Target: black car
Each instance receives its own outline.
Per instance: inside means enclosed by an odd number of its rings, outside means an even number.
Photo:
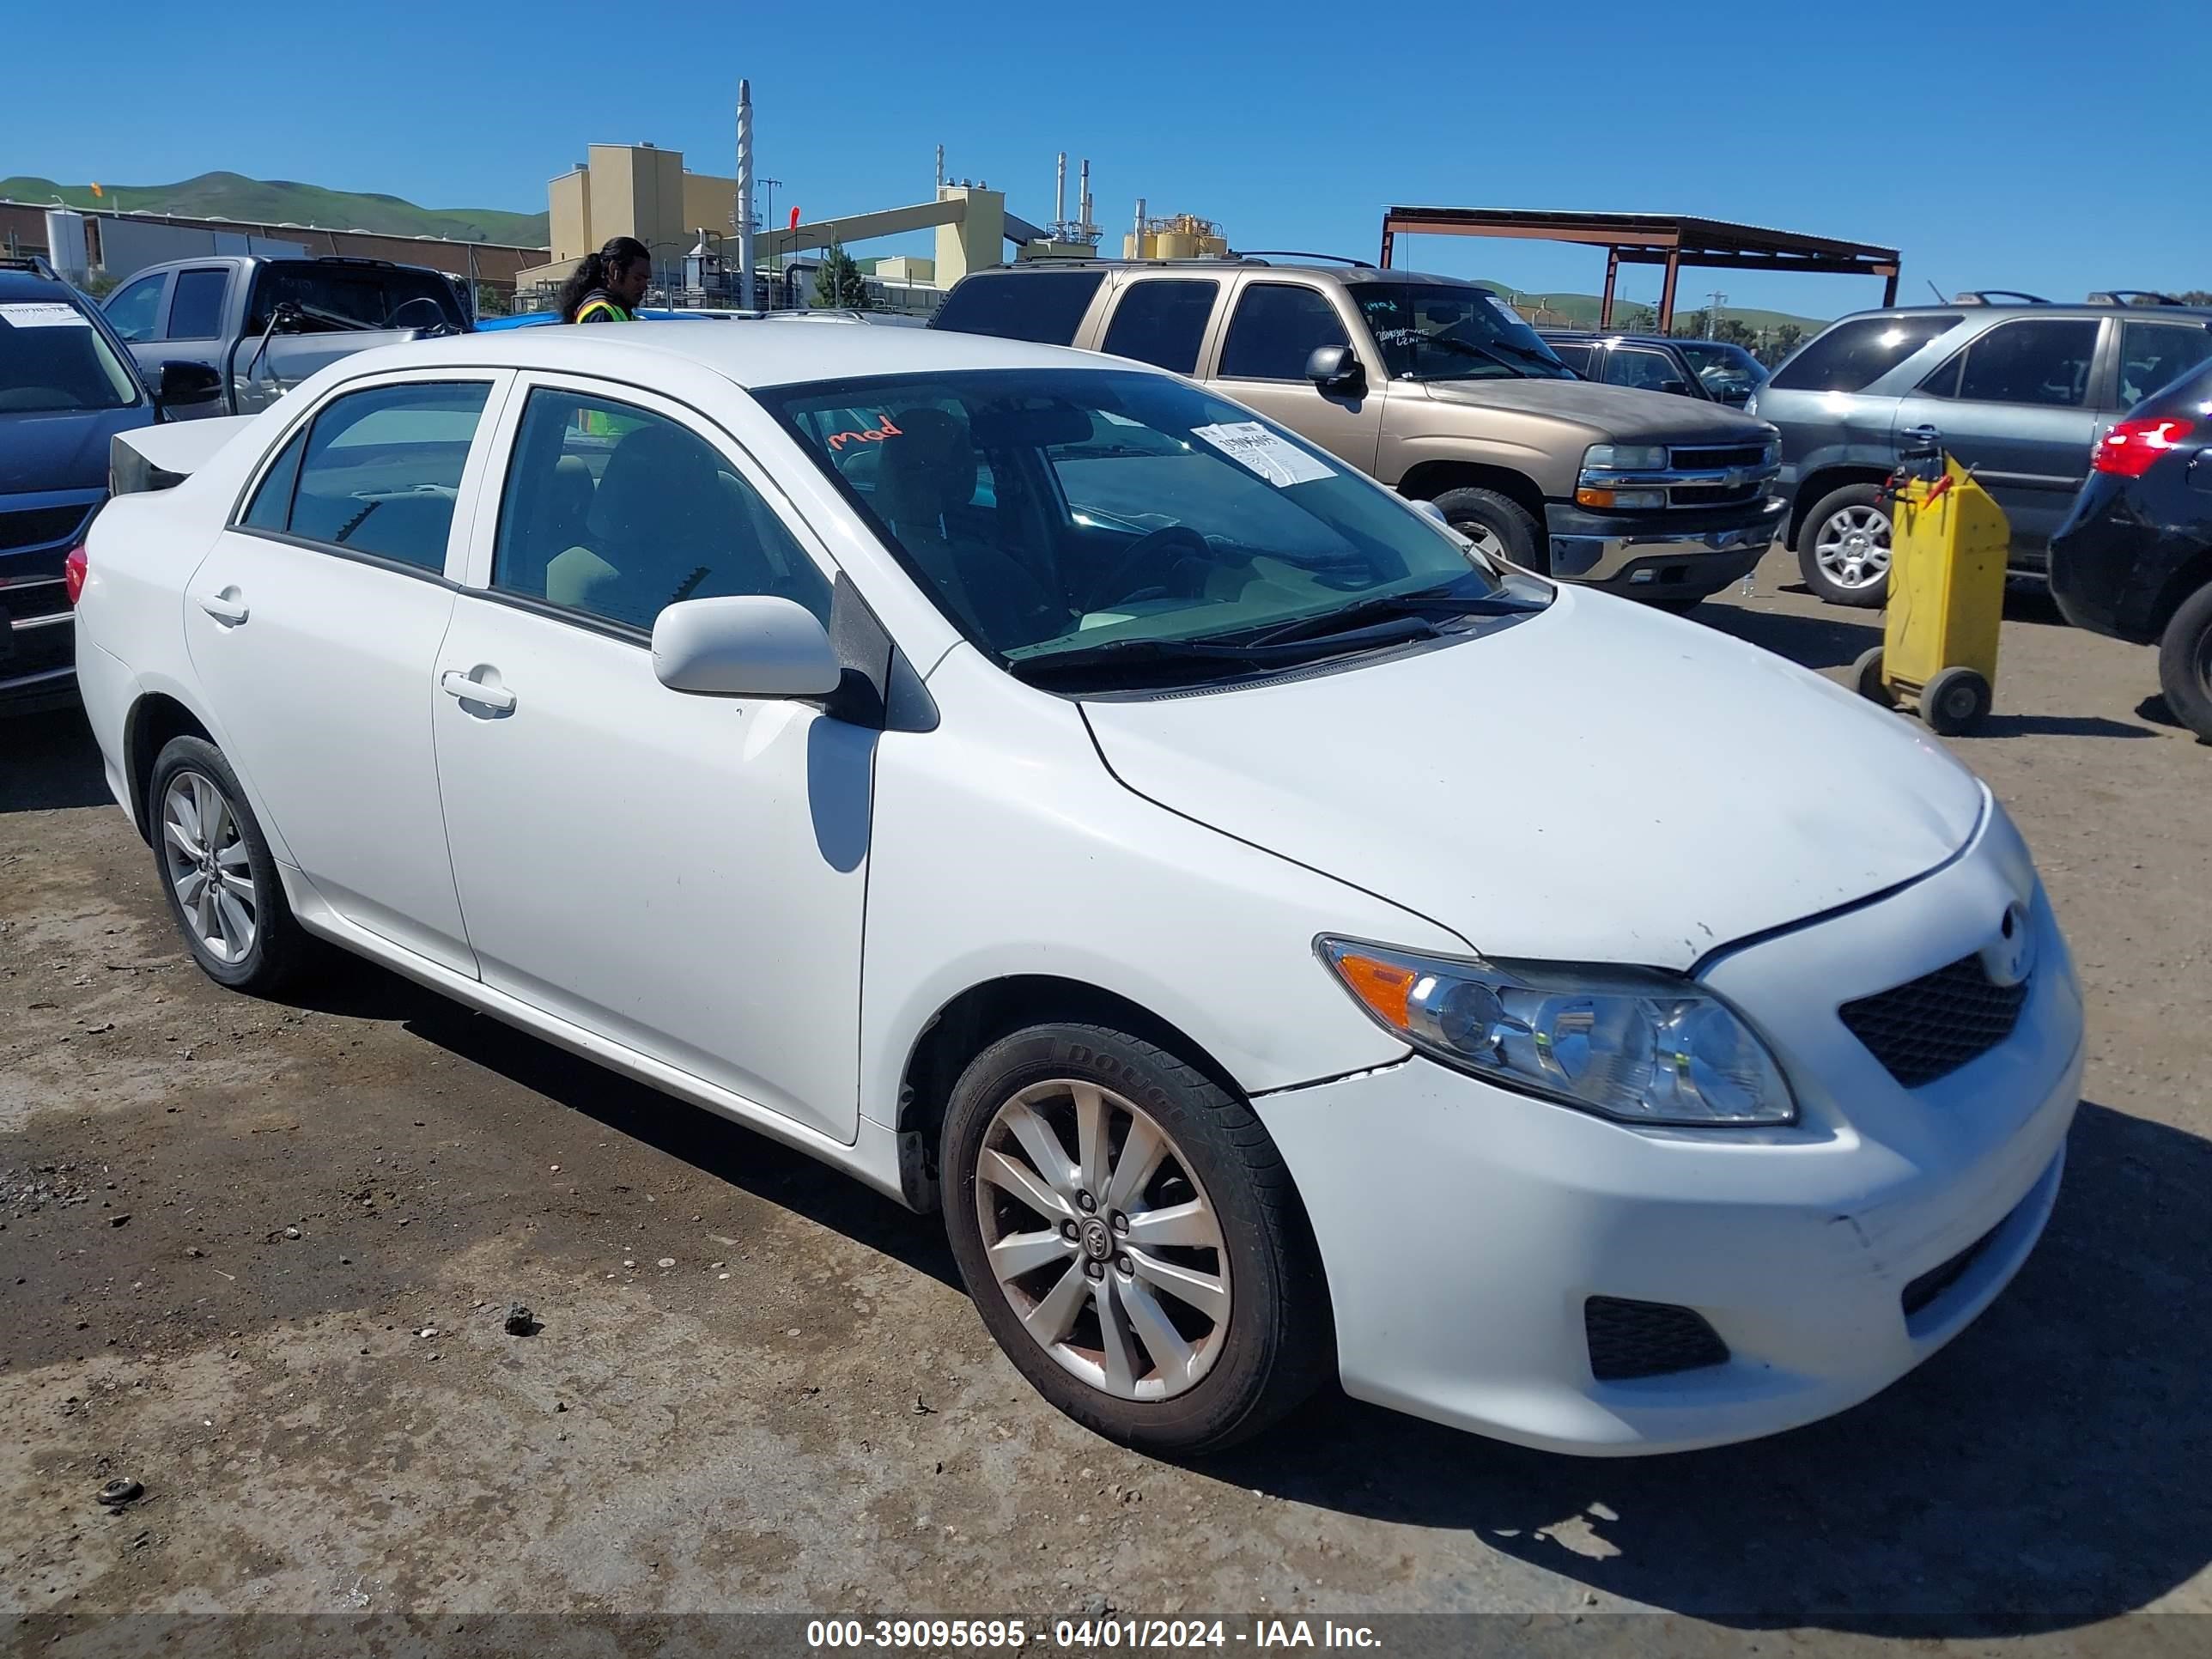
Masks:
[[[2208,362],[2136,405],[2100,439],[2094,452],[2090,476],[2050,548],[2050,584],[2056,602],[2071,624],[2140,644],[2158,644],[2160,685],[2173,716],[2212,743],[2212,362]]]
[[[217,394],[218,376],[203,365],[164,363],[158,392],[148,389],[129,349],[97,306],[38,258],[0,258],[0,715],[66,704],[76,698],[69,556],[108,493],[111,438],[166,418],[169,410],[204,403]]]
[[[1768,377],[1767,370],[1742,347],[1722,342],[1638,334],[1599,334],[1540,329],[1536,331],[1558,356],[1586,380],[1701,398],[1741,409]]]

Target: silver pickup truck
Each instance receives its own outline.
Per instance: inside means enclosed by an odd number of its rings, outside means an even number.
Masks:
[[[103,303],[104,316],[129,347],[149,385],[198,388],[199,401],[169,397],[173,419],[256,412],[325,364],[356,351],[425,336],[467,331],[473,326],[471,303],[462,285],[438,270],[365,258],[219,256],[171,262],[145,269],[118,287]],[[215,375],[171,372],[172,365],[201,365]]]

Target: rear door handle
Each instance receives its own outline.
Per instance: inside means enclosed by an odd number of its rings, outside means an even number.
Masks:
[[[225,626],[234,627],[244,623],[248,620],[249,610],[239,589],[233,585],[212,593],[204,593],[198,597],[198,603],[206,614]]]
[[[516,705],[516,695],[507,688],[475,678],[462,671],[446,671],[441,679],[441,690],[457,699],[502,713],[512,711]]]

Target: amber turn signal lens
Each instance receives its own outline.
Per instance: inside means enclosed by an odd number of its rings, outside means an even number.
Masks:
[[[1419,976],[1413,969],[1397,963],[1347,952],[1335,958],[1336,969],[1352,992],[1388,1025],[1402,1031],[1410,1029],[1409,997]]]
[[[1615,492],[1612,489],[1583,486],[1577,489],[1575,498],[1577,504],[1587,507],[1610,508],[1615,504]]]

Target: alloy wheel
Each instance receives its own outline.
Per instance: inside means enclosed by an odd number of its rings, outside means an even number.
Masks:
[[[1030,1336],[1069,1373],[1118,1399],[1160,1401],[1185,1393],[1204,1378],[1220,1355],[1231,1322],[1230,1265],[1216,1210],[1182,1152],[1157,1121],[1113,1090],[1080,1079],[1054,1079],[1025,1087],[1000,1105],[984,1135],[976,1170],[975,1201],[983,1245],[997,1285]]]
[[[1890,569],[1892,524],[1889,517],[1876,507],[1855,503],[1840,509],[1821,524],[1815,540],[1815,559],[1821,571],[1841,589],[1856,590],[1872,586],[1887,577]]]
[[[1512,563],[1512,556],[1503,538],[1490,526],[1475,520],[1454,520],[1450,526],[1455,532],[1472,543],[1484,556]]]
[[[239,818],[221,788],[204,774],[187,769],[173,775],[162,798],[161,826],[165,868],[183,917],[196,942],[214,961],[235,965],[252,949],[258,933],[258,909],[249,853]]]

